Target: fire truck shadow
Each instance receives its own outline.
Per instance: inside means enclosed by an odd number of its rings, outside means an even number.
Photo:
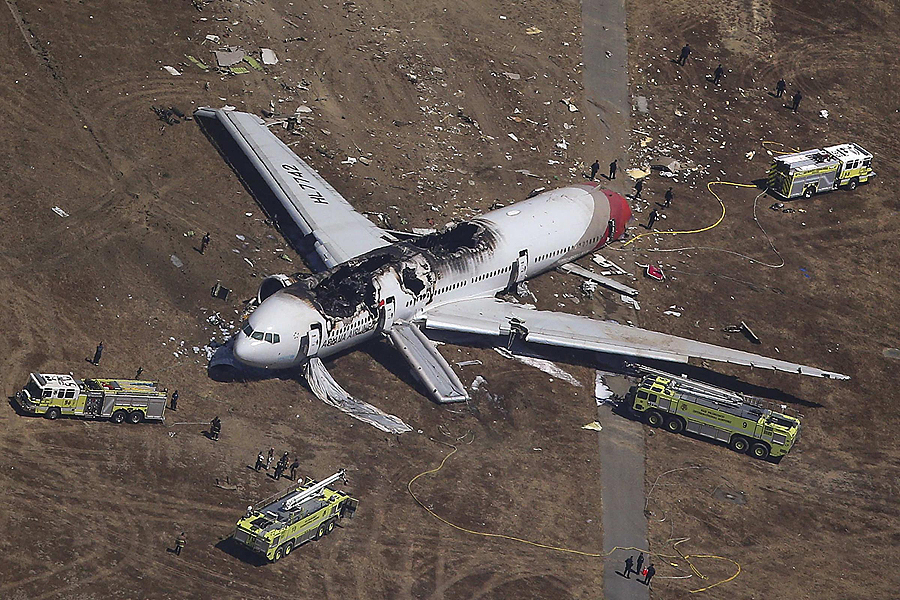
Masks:
[[[270,561],[234,541],[232,538],[228,537],[218,542],[215,546],[215,548],[249,565],[260,567],[270,564]]]
[[[27,417],[32,417],[34,418],[43,417],[43,415],[32,414],[24,411],[17,401],[15,395],[8,397],[8,402],[17,415]]]

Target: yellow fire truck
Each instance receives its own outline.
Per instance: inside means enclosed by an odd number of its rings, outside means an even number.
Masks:
[[[93,419],[106,418],[115,423],[139,423],[144,420],[163,420],[167,399],[167,390],[158,388],[157,382],[138,380],[112,379],[86,379],[79,382],[69,375],[31,373],[24,388],[16,393],[15,400],[22,410],[31,414],[41,414],[52,420],[64,415]]]
[[[231,539],[271,561],[276,561],[289,554],[298,546],[312,539],[318,540],[332,531],[339,519],[353,516],[358,506],[358,501],[343,493],[327,487],[339,480],[346,482],[345,474],[342,470],[319,482],[309,479],[260,502],[261,509],[248,508],[247,512],[237,523]]]
[[[779,458],[788,453],[798,439],[801,424],[798,418],[773,410],[774,405],[765,401],[639,365],[638,370],[645,374],[637,385],[632,387],[626,397],[626,402],[631,409],[644,417],[647,423],[654,427],[664,427],[672,433],[687,431],[728,443],[732,450],[742,453],[747,452],[758,459]]]
[[[770,190],[787,199],[799,197],[810,198],[813,194],[845,187],[853,191],[859,184],[865,183],[876,175],[871,166],[873,155],[854,143],[847,143],[833,146],[777,156],[767,172],[767,185]]]

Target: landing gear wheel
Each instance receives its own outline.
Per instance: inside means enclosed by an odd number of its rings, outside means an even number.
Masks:
[[[770,451],[769,447],[765,444],[760,442],[756,442],[751,447],[751,455],[756,458],[763,460],[769,457]]]
[[[742,436],[738,435],[734,435],[730,440],[729,447],[734,451],[740,453],[744,453],[748,450],[749,446],[749,441]]]
[[[852,178],[848,185],[848,189],[852,191],[853,190],[855,190],[858,186],[859,182],[857,178]]]
[[[136,424],[140,423],[143,419],[143,413],[140,411],[133,411],[128,414],[128,422],[132,424]]]
[[[646,419],[648,424],[653,427],[659,427],[663,426],[664,422],[664,418],[662,414],[656,410],[652,409],[647,411]]]
[[[681,417],[674,416],[668,419],[665,424],[665,428],[669,431],[673,433],[679,433],[683,431],[685,427],[685,423]]]
[[[114,423],[119,424],[123,423],[126,419],[128,415],[125,410],[116,410],[113,414],[110,420]]]
[[[61,416],[61,410],[57,407],[51,407],[45,412],[45,417],[50,420],[55,420]]]

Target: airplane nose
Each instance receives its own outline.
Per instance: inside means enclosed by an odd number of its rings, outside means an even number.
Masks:
[[[626,198],[622,195],[608,190],[603,190],[609,200],[610,214],[610,218],[615,220],[616,230],[613,234],[612,238],[617,239],[623,235],[625,231],[626,225],[632,218],[632,211]]]

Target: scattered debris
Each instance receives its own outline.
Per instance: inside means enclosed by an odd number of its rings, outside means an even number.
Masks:
[[[668,157],[659,157],[649,163],[651,170],[656,170],[673,173],[678,172],[682,167],[681,163],[675,159]]]
[[[750,328],[745,321],[741,321],[740,326],[741,331],[752,343],[757,344],[761,344],[761,340]]]
[[[185,55],[188,60],[201,69],[205,71],[209,69],[209,66],[202,61],[191,55]]]
[[[660,268],[653,265],[647,265],[645,269],[645,275],[648,277],[657,281],[662,281],[666,278],[663,272]]]
[[[468,361],[464,361],[456,362],[455,364],[460,367],[467,366],[481,365],[483,364],[481,360],[466,360]]]
[[[214,52],[218,66],[223,67],[231,67],[241,62],[244,58],[246,54],[242,49],[234,48],[229,48],[224,50],[218,50]]]
[[[595,385],[594,396],[598,407],[604,404],[615,404],[615,395],[612,391],[606,384],[600,371],[595,371]]]
[[[774,202],[769,208],[776,211],[781,210],[784,206],[784,204],[780,202]]]
[[[667,310],[662,313],[666,315],[677,317],[679,317],[683,314],[681,312],[672,310]]]
[[[745,156],[748,160],[752,160],[753,159],[755,155],[755,151],[748,151]]]
[[[165,70],[170,74],[174,76],[180,76],[181,74],[178,70],[173,67],[169,66],[164,66],[163,69]]]
[[[585,278],[604,286],[617,292],[631,296],[639,295],[637,290],[621,283],[590,271],[576,264],[571,263],[562,265],[556,269],[561,272],[574,274]]]
[[[525,31],[527,35],[536,35],[542,33],[542,30],[536,27],[533,26],[528,28]]]
[[[508,72],[504,72],[503,75],[509,79],[512,80],[520,80],[521,77],[520,74]]]
[[[183,261],[180,258],[173,254],[174,255],[171,255],[170,259],[173,265],[177,268],[182,268],[184,265]]]
[[[828,118],[829,114],[828,110],[827,110],[824,109],[819,112],[819,116],[822,118]]]
[[[63,218],[65,218],[69,217],[69,214],[58,206],[55,206],[51,208],[51,209],[54,213]]]
[[[647,114],[649,113],[648,102],[647,98],[644,96],[638,96],[636,99],[637,108],[640,113]]]
[[[579,110],[572,100],[573,98],[570,97],[561,99],[561,102],[566,105],[570,112],[579,112]]]
[[[582,426],[582,429],[586,430],[590,430],[599,432],[602,431],[602,426],[597,420]]]
[[[278,63],[278,59],[273,50],[266,48],[261,48],[261,55],[262,61],[264,65],[273,65]]]
[[[651,174],[651,171],[634,168],[635,169],[630,169],[625,172],[633,179],[636,180],[643,179],[647,177]]]
[[[540,370],[555,378],[566,382],[576,387],[583,387],[581,383],[572,375],[551,361],[539,358],[513,354],[504,348],[499,348],[495,347],[494,350],[503,357],[514,359],[522,363]]]
[[[211,290],[211,296],[225,301],[230,293],[231,289],[223,287],[218,280]]]
[[[487,383],[486,379],[480,375],[475,378],[469,388],[473,391],[478,391],[483,385]]]
[[[313,110],[309,107],[305,105],[301,105],[296,108],[295,111],[296,114],[308,114],[313,112]]]
[[[636,310],[640,310],[640,306],[635,298],[621,293],[620,298],[624,304],[632,306]]]
[[[630,275],[630,273],[607,258],[599,254],[596,254],[591,257],[593,262],[605,270],[600,272],[603,275]]]
[[[205,36],[205,40],[208,41],[218,44],[220,41],[220,37],[217,35],[211,34],[209,34]]]
[[[883,355],[887,358],[900,359],[900,349],[894,348],[885,348],[883,351]]]

